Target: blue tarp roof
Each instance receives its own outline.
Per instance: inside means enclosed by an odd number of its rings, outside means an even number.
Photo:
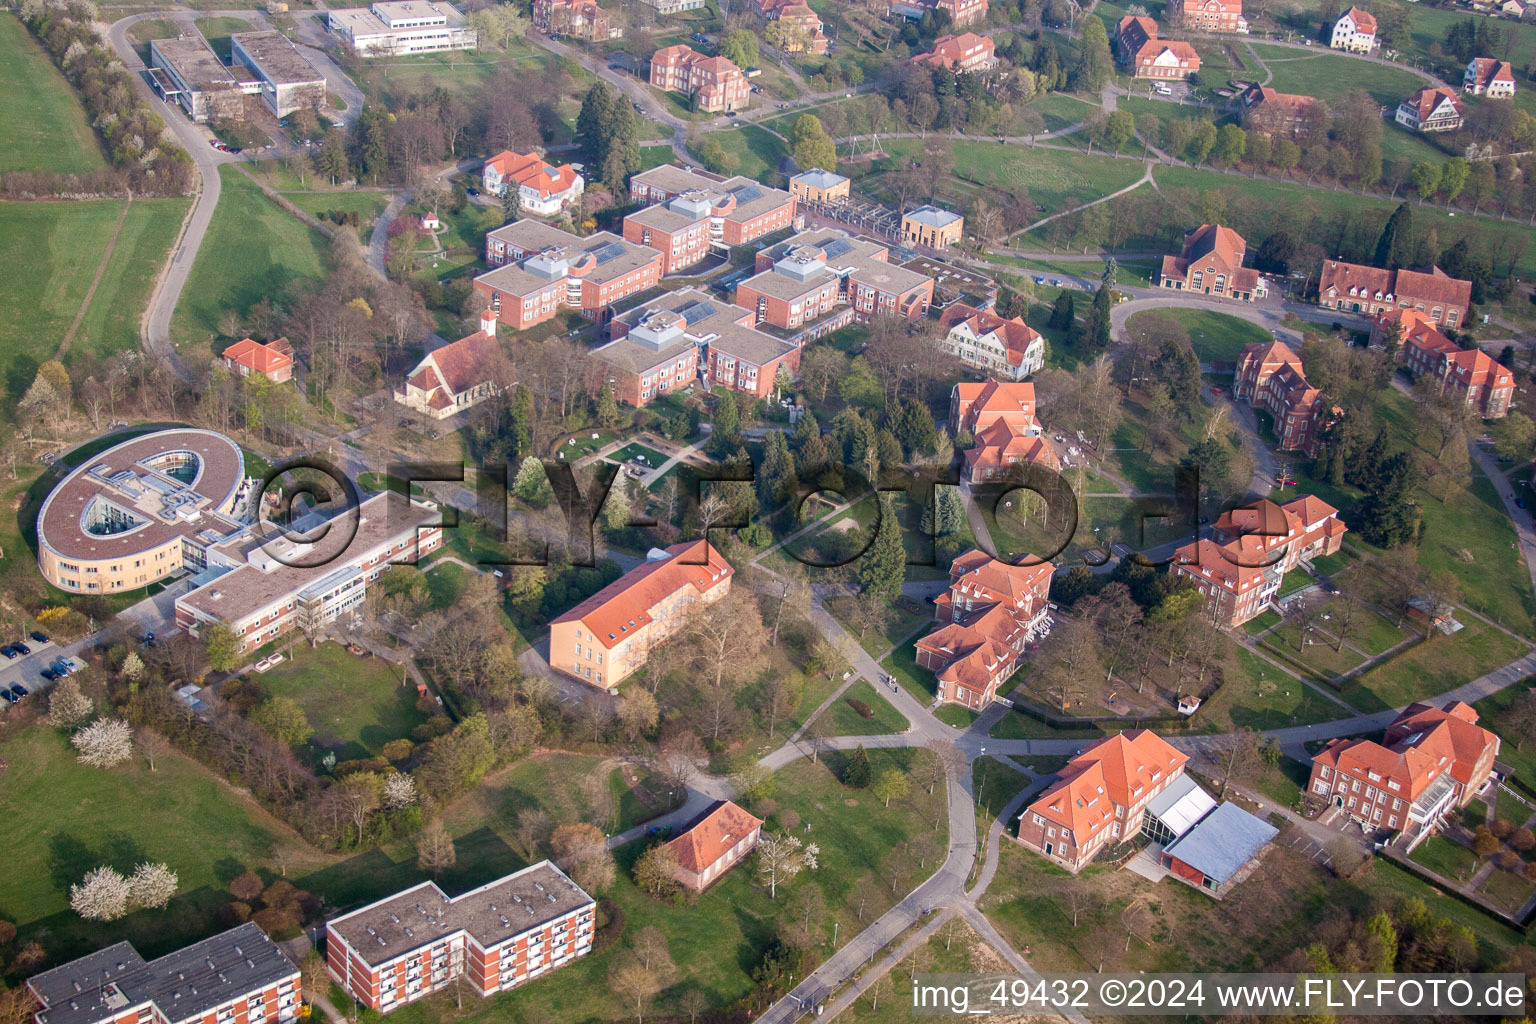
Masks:
[[[1178,859],[1219,884],[1224,884],[1279,833],[1275,827],[1231,803],[1223,803],[1198,822],[1195,827],[1166,847],[1164,854]]]

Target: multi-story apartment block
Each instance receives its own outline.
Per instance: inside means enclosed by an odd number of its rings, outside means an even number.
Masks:
[[[1389,270],[1332,260],[1324,260],[1319,279],[1318,304],[1323,308],[1357,313],[1370,317],[1395,310],[1414,309],[1428,314],[1435,323],[1455,327],[1462,324],[1471,301],[1472,282],[1452,278],[1435,266],[1427,273],[1404,269]]]
[[[1326,127],[1325,109],[1311,96],[1283,93],[1254,83],[1244,90],[1240,98],[1244,123],[1248,129],[1276,138],[1302,139]]]
[[[1410,850],[1432,832],[1449,812],[1467,805],[1490,783],[1500,745],[1497,735],[1477,725],[1477,710],[1459,700],[1439,708],[1420,703],[1410,704],[1388,727],[1381,743],[1359,738],[1334,739],[1314,757],[1307,792],[1342,812],[1370,833],[1398,833]]]
[[[937,620],[944,625],[915,643],[917,664],[936,673],[938,700],[981,711],[993,701],[1001,685],[1016,671],[1029,642],[1037,638],[1046,621],[1053,566],[1045,561],[1019,566],[995,559],[977,549],[956,557],[950,569],[950,588],[935,600]]]
[[[650,84],[658,89],[680,93],[688,97],[699,111],[722,112],[744,109],[750,100],[750,84],[741,69],[731,60],[721,56],[707,57],[682,43],[657,50],[650,61]]]
[[[255,924],[248,923],[146,963],[129,942],[121,942],[37,975],[25,982],[28,991],[41,1007],[34,1015],[35,1024],[269,1024],[285,1024],[298,1018],[302,1005],[300,968]]]
[[[830,171],[819,169],[810,169],[795,175],[789,179],[789,192],[799,200],[822,204],[833,204],[843,202],[850,198],[850,179]]]
[[[623,31],[612,25],[608,13],[594,0],[534,0],[532,7],[533,26],[537,31],[556,36],[567,36],[587,41],[601,41],[619,37]]]
[[[1158,287],[1248,301],[1266,296],[1268,292],[1267,283],[1256,270],[1242,266],[1246,253],[1246,240],[1232,229],[1213,224],[1206,224],[1185,235],[1181,255],[1163,257],[1158,280]]]
[[[731,801],[724,801],[717,804],[700,820],[667,844],[677,862],[676,877],[679,882],[693,891],[700,892],[716,881],[754,850],[761,836],[762,821]]]
[[[1423,132],[1454,131],[1463,125],[1465,108],[1464,103],[1453,90],[1445,87],[1423,87],[1403,100],[1396,111],[1395,120],[1410,130]]]
[[[477,33],[467,26],[467,20],[461,11],[442,0],[381,0],[366,8],[330,10],[327,14],[328,29],[360,56],[417,54],[442,51],[476,49]]]
[[[442,545],[439,509],[430,503],[388,492],[363,499],[355,509],[328,516],[319,511],[300,516],[285,529],[265,520],[206,550],[206,567],[194,580],[197,588],[175,599],[176,624],[195,636],[206,623],[229,625],[248,652],[295,628],[318,633],[342,615],[356,613],[365,602],[367,589],[394,564],[411,563]]]
[[[543,861],[451,899],[434,882],[426,882],[326,922],[326,964],[331,977],[364,1007],[386,1013],[463,979],[469,990],[485,997],[516,987],[591,952],[596,902],[550,862]]]
[[[950,428],[952,436],[968,433],[974,444],[963,452],[964,478],[972,484],[1007,478],[1018,465],[1039,464],[1051,469],[1060,468],[1059,457],[1044,436],[1043,428],[1036,418],[1034,387],[1032,383],[989,380],[981,383],[963,382],[954,385],[951,398]]]
[[[1373,332],[1373,339],[1391,332],[1395,323],[1401,323],[1399,357],[1415,378],[1427,378],[1437,381],[1442,389],[1456,394],[1483,419],[1498,419],[1507,415],[1515,389],[1513,373],[1480,350],[1462,348],[1437,330],[1428,316],[1416,310],[1400,310],[1377,317]]]
[[[1479,56],[1471,60],[1465,69],[1463,87],[1463,92],[1484,96],[1490,99],[1510,98],[1515,95],[1516,85],[1510,62]]]
[[[716,187],[691,190],[626,216],[622,228],[625,240],[661,251],[665,275],[703,260],[712,251],[727,252],[736,245],[747,244],[764,235],[790,227],[795,219],[796,199],[792,194],[734,177]]]
[[[988,70],[996,65],[995,46],[992,39],[968,31],[957,35],[946,35],[935,40],[931,50],[913,57],[912,63],[961,74]]]
[[[681,629],[689,615],[728,595],[734,570],[706,539],[676,544],[662,552],[653,550],[648,560],[551,622],[550,657],[552,668],[609,692],[647,661],[650,651]]]
[[[1373,15],[1352,5],[1336,22],[1332,32],[1330,43],[1331,48],[1361,53],[1370,53],[1377,47],[1377,21]]]
[[[698,289],[689,288],[664,296],[615,317],[609,327],[614,340],[592,352],[593,358],[607,365],[609,379],[618,400],[640,407],[699,378],[706,387],[726,387],[760,399],[770,396],[784,379],[792,379],[799,367],[800,349],[796,344],[755,329],[751,311],[721,301]]]
[[[1146,16],[1124,16],[1117,25],[1117,56],[1122,64],[1131,67],[1133,77],[1162,80],[1184,80],[1198,73],[1201,67],[1199,53],[1186,42],[1174,40],[1159,40],[1156,22]]]
[[[799,345],[853,323],[865,323],[877,316],[893,316],[912,321],[926,312],[933,297],[934,279],[889,263],[889,248],[883,243],[850,237],[840,230],[828,228],[802,233],[756,254],[756,274],[737,285],[736,304],[752,311],[754,326],[774,330]]]
[[[1202,538],[1178,549],[1170,571],[1193,580],[1202,595],[1206,617],[1218,627],[1235,628],[1264,611],[1278,596],[1283,577],[1303,560],[1321,557],[1338,552],[1347,528],[1331,505],[1308,494],[1281,506],[1266,499],[1224,513],[1215,524],[1213,538]]]
[[[1188,30],[1227,33],[1246,33],[1249,27],[1243,15],[1242,0],[1182,0],[1182,27]]]
[[[1046,346],[1043,336],[1018,317],[1004,318],[989,310],[982,310],[957,302],[945,308],[940,321],[949,330],[940,346],[966,365],[983,371],[994,377],[1011,381],[1023,380],[1043,367]]]
[[[511,382],[505,376],[510,372],[495,336],[497,318],[488,310],[481,314],[479,331],[428,353],[393,392],[394,400],[434,419],[444,419],[462,412],[499,393]]]
[[[985,18],[989,9],[989,0],[892,0],[887,11],[888,16],[897,16],[918,21],[928,10],[941,11],[950,15],[951,23],[954,27],[962,27]]]
[[[544,217],[557,216],[584,193],[585,179],[569,164],[552,166],[533,153],[520,154],[508,149],[486,160],[482,169],[482,186],[488,194],[500,196],[509,188],[518,188],[519,209],[524,213]]]
[[[1188,757],[1148,730],[1130,730],[1091,745],[1066,764],[1055,783],[1025,809],[1018,818],[1018,842],[1076,874],[1101,851],[1140,833],[1149,802],[1183,775]]]
[[[501,324],[520,330],[551,319],[567,308],[579,310],[584,317],[602,322],[618,301],[656,286],[662,277],[663,259],[659,251],[629,242],[607,231],[582,238],[534,220],[524,219],[490,232],[486,237],[486,261],[496,268],[475,278],[473,289],[486,298]]]
[[[1305,452],[1310,456],[1316,456],[1326,424],[1323,394],[1307,382],[1300,357],[1284,342],[1255,342],[1242,349],[1234,375],[1233,396],[1235,400],[1246,401],[1253,407],[1263,409],[1271,415],[1280,450]]]

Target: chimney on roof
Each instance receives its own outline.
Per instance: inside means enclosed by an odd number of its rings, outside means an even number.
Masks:
[[[495,336],[497,319],[496,315],[491,309],[486,309],[481,313],[480,322],[480,330],[493,338]]]

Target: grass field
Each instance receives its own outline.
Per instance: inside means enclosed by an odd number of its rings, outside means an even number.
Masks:
[[[1536,788],[1536,744],[1523,737],[1508,712],[1512,705],[1536,684],[1536,678],[1528,678],[1517,685],[1506,688],[1474,703],[1480,717],[1479,724],[1501,736],[1499,759],[1512,767],[1519,778],[1528,786]]]
[[[1469,616],[1460,615],[1465,628],[1449,637],[1436,634],[1434,639],[1419,644],[1360,676],[1352,678],[1341,691],[1341,696],[1360,711],[1371,712],[1399,706],[1452,689],[1516,658],[1528,650],[1521,642]]]
[[[315,733],[309,745],[318,757],[323,751],[333,751],[340,761],[376,755],[387,741],[405,737],[426,718],[415,709],[416,689],[402,682],[404,670],[374,657],[357,657],[333,641],[312,649],[301,643],[289,649],[289,658],[265,674],[253,676],[270,695],[290,697],[301,704]]]
[[[1536,599],[1532,596],[1530,576],[1516,543],[1515,530],[1491,481],[1477,474],[1465,495],[1444,504],[1426,493],[1419,496],[1426,536],[1420,547],[1418,564],[1428,575],[1447,570],[1457,578],[1465,605],[1526,637],[1536,637]]]
[[[1288,676],[1246,648],[1234,646],[1238,672],[1228,674],[1226,684],[1210,698],[1199,714],[1200,728],[1209,731],[1225,732],[1235,728],[1270,729],[1322,722],[1344,717],[1349,711],[1308,686]]]
[[[180,34],[182,30],[174,20],[167,18],[149,18],[135,23],[128,31],[128,37],[138,55],[147,62],[148,56],[148,44],[151,40],[172,38]]]
[[[374,191],[283,191],[283,197],[300,209],[321,218],[328,211],[357,212],[360,219],[359,233],[365,238],[373,223],[389,203],[390,197],[389,193]]]
[[[17,399],[30,383],[37,363],[54,357],[81,307],[102,259],[103,247],[123,213],[124,201],[105,200],[64,203],[0,203],[0,262],[11,268],[0,280],[0,306],[9,312],[0,328],[0,362],[10,396]],[[183,200],[140,200],[129,203],[117,241],[69,351],[92,351],[99,356],[139,347],[139,321],[155,278],[163,264],[187,205]]]
[[[1251,322],[1210,310],[1176,308],[1150,310],[1133,315],[1127,322],[1127,329],[1135,330],[1138,324],[1148,327],[1152,321],[1172,321],[1182,326],[1187,332],[1193,348],[1202,363],[1221,362],[1235,363],[1244,346],[1256,342],[1266,342],[1272,340],[1270,332]]]
[[[1465,847],[1443,836],[1431,836],[1420,845],[1409,858],[1414,862],[1451,880],[1463,881],[1470,878],[1477,864],[1477,857]]]
[[[0,171],[35,170],[69,173],[87,173],[106,169],[107,165],[101,146],[72,87],[54,65],[48,55],[16,17],[0,18],[0,82],[5,84],[7,114],[0,122]]]
[[[858,679],[825,713],[830,735],[844,736],[855,735],[879,735],[905,732],[910,726],[906,718],[881,696],[869,682]],[[850,705],[849,700],[859,700],[873,712],[873,717],[866,719]]]
[[[1379,103],[1395,109],[1398,102],[1424,84],[1423,79],[1407,70],[1391,67],[1328,51],[1309,53],[1300,50],[1254,43],[1253,48],[1273,74],[1269,86],[1280,92],[1311,95],[1330,108],[1337,106],[1349,91],[1364,89]],[[1390,125],[1385,129],[1389,132],[1394,130]]]
[[[756,125],[743,125],[739,128],[715,130],[705,134],[704,138],[719,141],[726,154],[735,157],[738,162],[734,173],[770,184],[778,178],[778,161],[784,153],[783,143],[768,131]]]
[[[221,60],[229,61],[231,48],[230,37],[233,33],[249,31],[253,28],[245,19],[228,16],[210,16],[196,19],[195,25]]]
[[[1513,914],[1517,913],[1536,889],[1521,876],[1507,871],[1495,869],[1488,877],[1478,891],[1485,898],[1507,912]]]
[[[203,342],[216,334],[222,313],[232,308],[242,314],[263,298],[285,307],[304,283],[320,278],[325,266],[325,239],[269,200],[252,181],[230,166],[220,167],[223,192],[172,321],[171,332],[176,343]]]

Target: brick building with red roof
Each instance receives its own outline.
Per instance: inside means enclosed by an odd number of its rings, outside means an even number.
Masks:
[[[759,18],[766,22],[779,21],[796,26],[799,31],[797,39],[794,33],[786,36],[784,49],[788,52],[806,52],[816,55],[825,55],[829,47],[829,40],[824,31],[823,22],[813,9],[802,0],[758,0],[756,11]]]
[[[1245,89],[1240,98],[1244,124],[1248,129],[1276,138],[1300,139],[1326,128],[1326,111],[1316,99],[1307,95],[1281,93],[1271,88],[1254,84]]]
[[[1234,375],[1233,397],[1269,413],[1273,419],[1279,449],[1285,451],[1301,451],[1315,457],[1320,446],[1323,431],[1326,426],[1324,398],[1321,391],[1307,383],[1300,357],[1283,341],[1251,343],[1242,350]]]
[[[1471,300],[1472,282],[1452,278],[1435,266],[1427,273],[1405,269],[1388,270],[1331,259],[1323,261],[1319,278],[1318,303],[1321,307],[1372,316],[1399,309],[1414,309],[1426,313],[1437,324],[1456,327],[1464,322]]]
[[[1490,99],[1510,98],[1515,95],[1516,85],[1510,62],[1479,56],[1471,60],[1464,71],[1463,92],[1483,96]]]
[[[1453,90],[1447,87],[1423,87],[1403,100],[1396,111],[1395,120],[1412,131],[1426,132],[1437,131],[1451,131],[1461,128],[1464,119],[1465,105]]]
[[[886,12],[887,16],[897,16],[919,21],[928,10],[941,11],[949,14],[954,27],[959,28],[985,18],[989,10],[989,0],[890,0]]]
[[[1060,468],[1059,458],[1043,435],[1043,428],[1036,418],[1034,385],[1027,382],[1007,382],[990,379],[982,383],[962,382],[955,385],[951,397],[950,430],[954,437],[965,431],[973,437],[973,445],[963,453],[966,478],[972,483],[1006,478],[1014,465],[1042,464],[1052,469]]]
[[[555,36],[567,36],[587,41],[602,41],[618,37],[623,32],[611,24],[608,14],[595,0],[533,0],[532,9],[533,27],[538,31]]]
[[[1398,347],[1397,356],[1415,378],[1426,377],[1439,381],[1443,388],[1455,390],[1484,419],[1498,419],[1508,414],[1515,387],[1512,371],[1477,349],[1464,349],[1439,331],[1428,315],[1417,310],[1397,310],[1374,317],[1371,344],[1384,343],[1395,337]]]
[[[750,84],[739,67],[729,59],[720,56],[710,57],[699,53],[687,45],[677,44],[656,51],[651,58],[649,80],[651,85],[662,90],[682,93],[690,98],[698,110],[709,112],[723,112],[744,109],[750,100]]]
[[[675,876],[680,883],[696,892],[701,892],[749,854],[756,846],[761,836],[762,821],[730,800],[718,804],[699,821],[667,844],[677,863]]]
[[[1242,0],[1182,0],[1182,27],[1189,30],[1213,32],[1246,33],[1249,29],[1243,14]]]
[[[646,662],[650,651],[680,629],[689,614],[728,595],[734,570],[706,540],[679,543],[661,551],[653,549],[648,560],[551,622],[549,663],[556,670],[609,692]]]
[[[276,384],[292,380],[293,366],[293,350],[287,339],[283,337],[268,343],[262,343],[246,338],[224,350],[221,357],[224,365],[231,373],[243,377],[254,375],[263,376]]]
[[[1177,549],[1170,571],[1193,581],[1203,596],[1206,617],[1219,627],[1236,627],[1258,615],[1277,598],[1284,575],[1305,559],[1310,560],[1338,552],[1347,529],[1334,508],[1315,496],[1303,495],[1282,506],[1266,499],[1225,512],[1214,524],[1212,537],[1202,538]]]
[[[918,665],[936,673],[938,700],[981,711],[994,700],[999,686],[1016,671],[1028,643],[1037,636],[1047,616],[1049,590],[1053,568],[1049,562],[1019,566],[995,559],[977,549],[956,557],[950,568],[950,588],[934,601],[940,628],[915,642]]]
[[[996,64],[995,45],[990,38],[969,32],[956,35],[946,35],[936,39],[930,51],[914,56],[910,62],[961,74],[987,70]]]
[[[443,419],[467,410],[482,401],[500,393],[513,382],[510,378],[511,369],[496,339],[496,317],[487,310],[481,317],[481,330],[428,353],[393,393],[396,401],[434,419]]]
[[[1059,773],[1058,780],[1020,814],[1017,841],[1076,874],[1101,851],[1139,833],[1149,801],[1183,773],[1188,757],[1148,730],[1131,730],[1100,741],[1075,756]]]
[[[1187,42],[1175,40],[1159,40],[1156,21],[1146,16],[1126,16],[1121,18],[1116,30],[1116,52],[1121,63],[1130,67],[1134,78],[1169,80],[1184,80],[1199,72],[1201,64],[1198,52]]]
[[[501,323],[520,330],[554,318],[567,308],[578,309],[584,317],[601,322],[607,321],[616,302],[658,285],[663,273],[663,255],[653,248],[629,242],[610,232],[601,232],[582,238],[537,220],[526,218],[490,231],[485,237],[485,257],[494,269],[474,278],[473,289],[487,300]]]
[[[1247,245],[1246,240],[1234,230],[1217,224],[1205,224],[1185,235],[1180,256],[1163,256],[1157,287],[1249,301],[1268,295],[1267,283],[1256,270],[1243,267]]]
[[[1501,743],[1497,735],[1477,725],[1478,712],[1465,702],[1450,702],[1440,708],[1421,703],[1411,704],[1389,725],[1381,742],[1356,738],[1335,739],[1314,756],[1307,794],[1340,811],[1369,831],[1400,834],[1410,850],[1436,827],[1447,813],[1465,806],[1488,785]]]

